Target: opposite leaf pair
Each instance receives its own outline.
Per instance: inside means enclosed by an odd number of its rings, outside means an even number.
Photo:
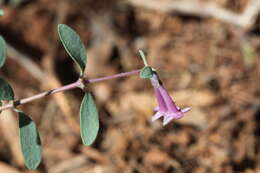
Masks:
[[[84,97],[81,103],[80,112],[80,128],[81,138],[83,142],[84,145],[91,145],[95,140],[97,136],[99,128],[99,117],[96,105],[94,100],[90,93],[86,92]],[[80,79],[84,78],[84,72],[86,67],[87,61],[86,50],[84,45],[80,38],[80,37],[73,29],[68,26],[64,24],[59,24],[58,27],[58,33],[61,41],[66,51],[69,55],[79,67],[80,69]],[[83,87],[85,85],[83,81],[82,83]]]

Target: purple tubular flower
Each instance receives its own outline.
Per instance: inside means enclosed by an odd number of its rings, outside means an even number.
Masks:
[[[168,92],[167,91],[162,85],[157,74],[155,72],[152,77],[150,79],[155,91],[155,95],[158,103],[158,107],[155,108],[156,113],[155,114],[152,118],[152,121],[154,121],[160,118],[161,117],[163,117],[163,125],[165,125],[167,124],[174,119],[179,119],[183,117],[185,115],[183,114],[187,112],[191,109],[190,107],[182,109],[179,108],[172,99]]]

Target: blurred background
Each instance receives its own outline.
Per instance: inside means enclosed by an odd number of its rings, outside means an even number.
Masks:
[[[86,45],[88,60],[86,75],[90,78],[94,78],[141,68],[142,62],[138,54],[138,48],[146,51],[150,65],[157,69],[165,86],[180,107],[191,106],[192,110],[183,118],[163,127],[161,120],[151,123],[150,119],[153,114],[153,109],[157,104],[149,80],[142,80],[137,76],[97,83],[89,85],[88,90],[94,94],[100,114],[101,128],[97,140],[91,147],[84,147],[81,142],[79,131],[79,108],[83,93],[79,90],[60,93],[19,107],[24,111],[37,123],[43,143],[43,160],[37,171],[30,171],[25,168],[21,154],[18,133],[17,115],[9,110],[2,113],[0,119],[0,173],[28,173],[32,172],[45,173],[167,173],[255,173],[260,172],[260,89],[259,85],[260,67],[260,1],[254,0],[115,0],[0,0],[1,6],[5,13],[0,19],[0,33],[8,43],[8,59],[0,73],[13,87],[17,98],[28,97],[45,90],[52,89],[73,82],[77,80],[77,68],[64,50],[58,38],[57,24],[65,23],[77,31]]]

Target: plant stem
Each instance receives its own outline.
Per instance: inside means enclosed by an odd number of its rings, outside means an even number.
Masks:
[[[137,74],[142,70],[132,70],[134,71],[126,72],[125,72],[109,76],[98,78],[86,80],[83,81],[86,83],[92,83],[108,80],[118,78],[124,77],[136,74]]]
[[[79,80],[75,82],[61,87],[40,93],[30,97],[18,100],[13,101],[13,103],[6,104],[2,106],[0,106],[0,112],[7,109],[14,108],[18,106],[44,97],[50,95],[61,92],[77,88],[80,88],[82,84],[80,80]],[[113,75],[99,78],[89,79],[83,79],[84,85],[91,83],[94,83],[103,81],[113,79],[130,76],[136,74],[137,74],[142,70],[133,70],[135,71],[126,72]]]

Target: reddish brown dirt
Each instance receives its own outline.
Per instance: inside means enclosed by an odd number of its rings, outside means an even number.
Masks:
[[[79,91],[73,91],[65,93],[71,111],[63,110],[53,96],[19,107],[30,115],[37,123],[43,143],[43,160],[36,172],[59,173],[79,173],[84,172],[113,173],[117,172],[136,173],[175,173],[233,173],[255,173],[260,172],[260,89],[259,85],[260,67],[260,32],[257,24],[246,31],[214,19],[163,13],[132,6],[121,1],[65,1],[37,0],[15,7],[4,5],[5,15],[0,18],[0,32],[10,45],[20,52],[24,53],[44,71],[52,76],[63,85],[77,80],[77,70],[58,41],[57,23],[66,23],[77,31],[86,45],[88,57],[86,75],[91,78],[142,68],[142,62],[138,55],[138,49],[144,49],[148,54],[148,62],[157,69],[166,87],[180,107],[191,106],[192,110],[182,119],[175,121],[163,128],[161,120],[152,123],[150,119],[156,102],[150,82],[134,76],[128,78],[99,83],[90,85],[88,89],[95,97],[99,109],[101,122],[101,128],[97,141],[90,147],[83,147],[77,129],[80,124],[71,125],[65,115],[66,113],[77,122],[80,103],[83,93]],[[16,98],[28,97],[56,85],[48,76],[44,81],[35,77],[16,60],[9,58],[0,74],[9,81],[15,90]],[[30,172],[24,166],[20,156],[19,143],[16,132],[17,126],[15,113],[9,112],[14,118],[8,122],[15,135],[10,137],[11,130],[0,123],[0,172],[10,173],[14,171],[26,173]],[[230,10],[240,12],[246,7],[247,0],[236,1],[232,0],[209,0],[217,3]]]

